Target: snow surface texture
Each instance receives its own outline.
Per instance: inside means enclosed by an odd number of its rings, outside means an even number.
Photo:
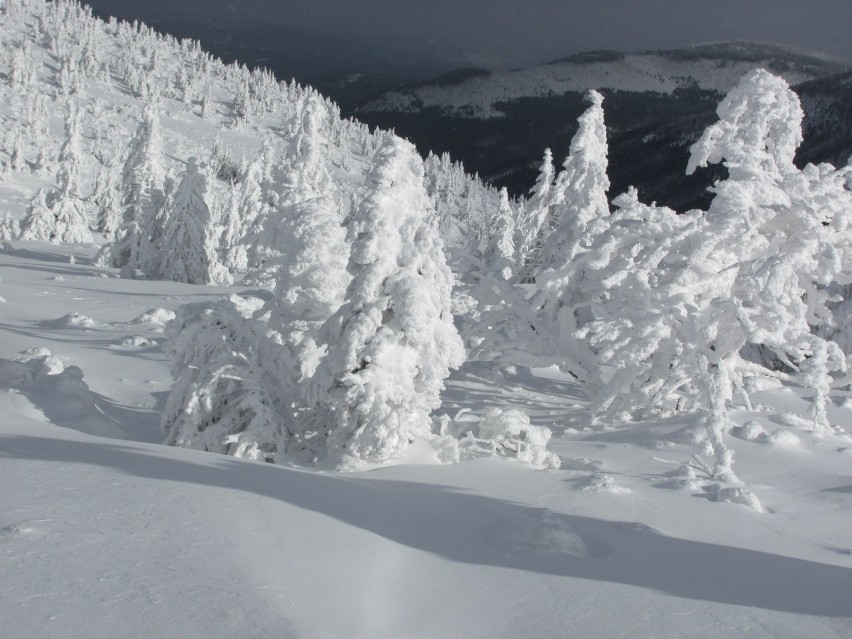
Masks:
[[[194,45],[156,37],[144,27],[96,23],[72,4],[2,3],[3,124],[1,204],[11,216],[0,228],[8,239],[32,223],[33,233],[0,247],[0,481],[0,616],[8,636],[552,637],[554,633],[590,636],[849,636],[852,539],[849,505],[852,404],[836,351],[848,344],[842,279],[848,271],[848,229],[844,173],[825,166],[799,171],[785,161],[795,143],[796,100],[782,80],[757,71],[719,107],[720,122],[695,149],[694,163],[726,161],[733,169],[706,219],[640,203],[635,191],[616,198],[612,215],[604,197],[606,146],[601,97],[593,92],[585,126],[559,176],[545,167],[542,179],[573,186],[581,216],[573,223],[555,208],[517,231],[522,205],[468,177],[445,156],[420,163],[403,141],[335,118],[334,107],[310,91],[208,60]],[[368,473],[335,474],[236,459],[290,461],[275,454],[296,444],[312,464],[311,424],[298,420],[310,404],[297,382],[320,371],[319,406],[344,413],[355,403],[415,429],[375,431],[346,414],[341,440],[368,433],[374,455]],[[551,221],[570,256],[601,242],[629,268],[614,269],[593,255],[576,266],[584,286],[550,298],[566,340],[587,328],[597,347],[564,352],[536,311],[543,298],[514,280],[561,267],[547,249],[541,264],[518,259],[516,243],[531,247]],[[691,273],[677,256],[678,242],[728,258],[740,241],[764,253],[747,263],[720,264],[724,273],[743,272],[736,295],[761,290],[762,275],[787,295],[767,309],[785,320],[777,331],[749,320],[766,296],[688,298],[677,276]],[[151,280],[178,222],[175,211],[192,212],[182,235],[203,237],[215,216],[221,243],[214,257],[244,281],[227,287]],[[392,378],[360,344],[359,326],[369,326],[379,347],[403,350],[414,366],[396,368],[392,387],[368,383]],[[759,217],[747,234],[697,235],[727,218],[731,201]],[[546,354],[568,369],[513,366],[532,330],[541,342],[529,360]],[[788,367],[748,379],[748,402],[730,392],[739,365]],[[459,349],[449,308],[479,358],[444,378]],[[758,341],[749,361],[716,337],[742,338],[734,316]],[[322,262],[312,249],[327,228],[330,247],[347,248],[350,260]],[[80,231],[79,211],[117,250],[101,252]],[[820,213],[815,227],[785,239],[782,224],[807,220],[804,203]],[[713,331],[690,333],[696,307],[720,324]],[[232,454],[228,457],[161,445],[163,416],[171,443]],[[711,294],[737,279],[709,274]],[[443,251],[461,279],[455,300]],[[322,339],[349,331],[336,355]],[[410,385],[409,368],[428,378],[422,389]],[[649,348],[670,328],[672,348]],[[206,174],[186,160],[209,157]],[[179,258],[212,262],[202,237],[203,254]],[[606,371],[619,360],[630,365],[617,376]],[[738,478],[725,473],[736,454]],[[691,401],[709,414],[684,412]]]
[[[744,506],[693,469],[679,467],[697,448],[689,432],[704,433],[694,418],[686,417],[590,429],[587,402],[569,377],[552,369],[495,371],[488,363],[469,363],[449,379],[442,408],[455,426],[476,432],[483,412],[520,410],[534,425],[554,428],[549,449],[561,458],[561,470],[549,473],[494,457],[449,466],[437,464],[435,449],[413,450],[410,463],[359,474],[321,474],[158,445],[161,401],[170,384],[161,323],[188,298],[215,300],[224,290],[177,283],[119,279],[115,270],[91,266],[94,249],[17,241],[0,254],[0,292],[5,298],[0,344],[4,356],[0,411],[0,574],[0,609],[5,637],[234,637],[551,637],[555,634],[618,637],[848,637],[852,629],[848,597],[852,584],[852,439],[810,431],[805,393],[786,386],[755,394],[761,410],[736,412],[735,423],[796,433],[798,446],[733,437],[741,475],[766,512]],[[832,423],[851,423],[852,409],[838,397],[828,409]],[[77,419],[93,408],[109,418],[101,422]],[[56,392],[62,378],[71,392]]]

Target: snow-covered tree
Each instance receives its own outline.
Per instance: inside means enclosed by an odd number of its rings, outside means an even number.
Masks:
[[[143,112],[143,118],[132,141],[122,172],[122,204],[124,208],[121,226],[122,234],[112,245],[107,245],[98,258],[100,264],[130,269],[150,269],[156,261],[156,247],[151,246],[151,233],[155,217],[162,204],[165,169],[157,103],[149,102]]]
[[[122,215],[121,194],[121,176],[119,158],[114,156],[110,164],[102,168],[97,178],[91,200],[97,209],[96,220],[96,229],[110,241],[114,241],[119,230]]]
[[[197,284],[219,283],[229,280],[217,259],[215,230],[209,208],[205,201],[207,186],[204,172],[200,171],[196,158],[190,158],[175,192],[171,209],[168,213],[157,264],[153,272],[160,279]]]
[[[79,122],[76,106],[71,102],[66,120],[66,139],[60,152],[59,160],[58,191],[45,197],[42,193],[36,197],[22,225],[22,239],[36,239],[67,243],[90,243],[92,239],[88,224],[88,216],[79,191],[79,178],[81,159]]]
[[[814,417],[816,429],[828,428],[824,406],[834,375],[846,367],[840,348],[817,334],[833,324],[831,288],[850,281],[852,266],[845,248],[850,208],[841,175],[830,166],[797,169],[792,160],[800,134],[802,112],[797,97],[783,80],[759,69],[747,75],[719,106],[719,122],[709,128],[693,148],[689,171],[709,161],[730,162],[729,178],[714,185],[715,197],[708,212],[677,215],[668,209],[640,204],[634,191],[615,199],[616,213],[587,222],[572,250],[571,262],[545,280],[546,289],[567,291],[550,310],[560,319],[560,343],[572,345],[571,358],[599,416],[629,417],[686,410],[705,411],[707,428],[706,453],[714,457],[706,471],[721,479],[733,479],[732,453],[725,444],[729,405],[738,399],[750,408],[748,393],[753,377],[790,377],[749,360],[749,347],[763,349],[815,391]]]
[[[833,323],[831,285],[852,283],[852,257],[849,253],[848,229],[852,199],[834,168],[826,165],[798,170],[793,161],[796,149],[802,140],[801,125],[803,114],[799,100],[784,80],[760,69],[747,74],[718,107],[719,122],[710,127],[693,147],[688,172],[707,163],[724,161],[730,178],[715,185],[716,194],[706,217],[713,231],[706,243],[719,274],[734,272],[727,298],[725,324],[719,328],[726,336],[727,349],[715,349],[713,356],[724,380],[717,385],[726,399],[731,396],[729,379],[736,381],[741,348],[749,344],[762,346],[795,370],[805,367],[807,381],[824,380],[833,372],[846,369],[840,349],[821,342],[820,328]],[[827,381],[817,381],[817,398],[824,402],[825,394],[819,390]]]
[[[423,185],[422,163],[411,144],[389,136],[377,153],[372,170],[367,179],[370,192],[349,221],[348,234],[352,242],[348,271],[354,276],[346,295],[346,303],[323,327],[328,352],[312,378],[312,398],[328,431],[328,448],[332,457],[342,456],[376,461],[402,457],[411,440],[432,434],[431,411],[440,405],[439,394],[450,368],[460,365],[463,359],[463,347],[453,324],[450,304],[452,277],[445,261],[441,242],[434,229],[423,221],[428,200]]]
[[[579,128],[572,140],[568,156],[555,180],[548,199],[554,227],[546,237],[542,261],[545,268],[557,265],[572,258],[566,250],[586,225],[593,220],[609,213],[607,194],[610,183],[607,175],[608,159],[608,149],[603,107],[603,96],[596,91],[590,91],[588,96],[591,106],[578,118]]]
[[[30,203],[21,226],[20,240],[49,240],[54,236],[55,230],[55,214],[48,205],[47,200],[47,190],[41,189],[36,194]]]
[[[522,282],[531,281],[541,265],[541,256],[542,244],[550,226],[550,201],[555,178],[555,172],[551,150],[547,148],[545,152],[536,182],[530,191],[530,197],[526,200],[523,211],[523,216],[517,226],[515,240],[518,280]]]
[[[506,281],[512,279],[515,262],[515,247],[514,240],[516,229],[515,211],[510,203],[507,190],[503,188],[500,192],[499,206],[490,220],[490,237],[485,256],[485,262],[490,272],[494,273]]]
[[[275,461],[277,452],[287,433],[286,399],[281,396],[282,384],[276,384],[277,369],[264,366],[265,356],[280,348],[261,323],[254,322],[247,316],[258,307],[224,300],[216,303],[186,305],[178,310],[176,318],[167,324],[168,347],[174,384],[162,415],[162,425],[167,444],[265,461]]]

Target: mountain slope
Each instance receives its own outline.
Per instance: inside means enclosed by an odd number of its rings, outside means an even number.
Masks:
[[[803,83],[803,102],[810,119],[806,123],[814,132],[799,152],[802,160],[835,161],[851,148],[839,141],[827,142],[831,129],[844,125],[843,97],[830,82],[850,70],[850,62],[812,52],[771,45],[743,43],[723,43],[669,51],[633,54],[606,51],[583,54],[538,67],[496,74],[472,71],[432,83],[389,92],[367,101],[350,111],[364,122],[393,129],[416,142],[422,151],[448,152],[491,182],[521,195],[532,185],[543,149],[551,147],[557,160],[565,157],[587,89],[598,88],[604,93],[610,152],[612,196],[635,184],[648,200],[660,201],[679,210],[706,205],[708,197],[704,191],[718,173],[703,173],[688,179],[683,176],[690,145],[715,118],[715,108],[723,94],[746,72],[757,66],[766,67],[796,85]],[[825,113],[811,124],[810,113]]]

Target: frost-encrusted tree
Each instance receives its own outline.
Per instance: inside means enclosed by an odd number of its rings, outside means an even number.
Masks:
[[[548,199],[554,227],[545,240],[542,260],[544,267],[558,265],[570,259],[570,246],[576,237],[588,223],[609,213],[607,194],[610,184],[607,174],[608,162],[608,149],[603,107],[603,96],[596,91],[590,91],[587,96],[592,105],[578,118],[579,128],[572,140],[569,152],[562,169],[556,178]]]
[[[88,243],[93,240],[88,225],[88,217],[79,192],[79,177],[81,161],[79,117],[75,105],[71,103],[66,119],[66,138],[59,156],[58,191],[47,196],[43,206],[41,196],[37,197],[22,226],[22,239],[36,239],[67,243]]]
[[[265,308],[270,311],[269,325],[283,336],[292,358],[291,368],[298,381],[309,379],[313,374],[323,354],[322,349],[317,343],[317,330],[341,307],[351,277],[347,270],[349,248],[339,208],[332,198],[331,182],[328,176],[318,192],[294,206],[289,216],[290,229],[287,235],[288,248],[280,275],[277,279],[274,296]]]
[[[541,264],[541,256],[542,244],[550,225],[550,201],[555,178],[555,172],[552,153],[548,147],[545,151],[536,182],[530,191],[530,195],[525,204],[523,211],[523,217],[517,225],[515,241],[518,275],[518,280],[522,282],[532,281]]]
[[[817,334],[821,327],[832,322],[830,287],[852,281],[852,257],[849,253],[848,223],[852,201],[835,169],[827,165],[798,170],[794,163],[795,152],[802,139],[803,112],[797,96],[782,79],[758,68],[744,77],[719,106],[719,122],[710,127],[694,146],[687,173],[708,163],[724,161],[730,178],[714,186],[716,195],[706,215],[714,233],[706,245],[712,252],[720,275],[736,269],[731,284],[724,331],[729,349],[716,349],[709,360],[718,372],[720,392],[728,399],[737,380],[742,347],[757,344],[795,370],[804,369],[806,381],[816,386],[818,401],[826,401],[821,389],[833,372],[845,369],[844,357],[834,343],[826,343]],[[817,428],[826,428],[828,423],[818,417],[825,412],[816,410]]]
[[[257,308],[223,300],[215,303],[185,305],[178,310],[176,318],[167,324],[168,350],[171,357],[171,371],[175,382],[164,409],[161,422],[167,444],[265,461],[276,461],[276,453],[287,440],[288,424],[293,421],[288,415],[288,400],[283,396],[284,384],[278,383],[278,369],[266,365],[270,355],[280,348],[263,324],[246,317]]]
[[[484,257],[486,266],[490,272],[505,280],[512,279],[513,269],[515,262],[515,248],[514,239],[516,228],[515,211],[510,203],[507,189],[503,188],[500,192],[499,206],[494,212],[490,221],[490,236],[488,246]]]
[[[31,201],[28,207],[27,212],[21,225],[21,230],[20,239],[25,240],[50,240],[55,231],[55,214],[48,205],[47,200],[47,190],[41,189],[36,194]]]
[[[231,185],[231,194],[223,226],[222,241],[222,248],[225,254],[223,263],[232,272],[244,272],[249,266],[249,249],[253,249],[253,242],[247,237],[258,220],[262,220],[268,214],[271,203],[272,179],[271,171],[272,153],[271,143],[267,138],[262,144],[258,157],[249,164],[240,183]],[[251,250],[252,255],[257,251]]]
[[[207,189],[205,173],[200,171],[196,158],[190,158],[174,194],[173,203],[168,214],[156,268],[152,271],[160,279],[197,284],[205,284],[227,280],[216,254],[216,239],[212,216],[205,200]]]
[[[154,220],[162,204],[165,178],[165,166],[157,106],[156,102],[149,102],[143,112],[143,118],[132,141],[122,172],[122,204],[124,208],[121,225],[122,233],[114,243],[106,246],[98,258],[98,262],[104,265],[128,269],[149,269],[155,265],[157,250],[151,243]]]
[[[96,224],[97,230],[112,242],[120,230],[121,215],[122,213],[120,183],[121,174],[119,168],[118,158],[114,156],[111,163],[107,166],[102,168],[96,181],[95,187],[91,200],[97,209]]]
[[[274,172],[281,178],[270,202],[261,206],[261,215],[256,215],[251,229],[247,234],[246,243],[250,245],[248,252],[248,262],[251,270],[250,276],[253,281],[267,281],[275,277],[282,267],[286,252],[293,207],[328,190],[331,177],[326,167],[329,143],[328,108],[324,101],[317,96],[311,96],[299,104],[301,111],[293,126],[286,154],[280,158]],[[269,171],[268,159],[258,163],[258,179],[269,180],[264,174]]]
[[[539,322],[560,346],[553,354],[554,359],[585,384],[593,384],[597,375],[596,364],[586,342],[577,338],[577,330],[590,320],[590,303],[598,291],[595,286],[585,283],[585,261],[577,259],[587,251],[581,238],[589,232],[595,234],[608,225],[609,207],[607,196],[609,181],[607,176],[608,150],[601,94],[592,90],[587,97],[592,104],[578,119],[579,127],[571,142],[569,154],[547,197],[550,219],[541,251],[540,265],[536,280],[540,288],[533,301]],[[603,268],[606,264],[600,256],[592,264],[592,268]]]
[[[312,379],[312,399],[328,432],[328,447],[331,457],[349,457],[376,461],[401,457],[412,440],[432,434],[431,411],[440,405],[439,393],[450,369],[462,364],[463,346],[453,324],[450,306],[452,276],[445,261],[441,240],[424,220],[428,201],[423,184],[422,162],[411,144],[388,135],[376,156],[366,184],[371,191],[348,222],[348,234],[353,243],[348,266],[353,278],[346,293],[346,303],[323,327],[328,352]]]

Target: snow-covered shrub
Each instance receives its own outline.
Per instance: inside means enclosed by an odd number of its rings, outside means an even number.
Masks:
[[[545,427],[532,425],[527,415],[519,410],[492,408],[485,413],[478,426],[477,439],[487,441],[497,455],[501,456],[514,457],[537,468],[548,469],[558,469],[561,464],[559,457],[545,450],[551,438],[551,431]]]
[[[217,303],[187,305],[179,309],[175,318],[166,327],[172,375],[175,381],[162,415],[162,426],[168,444],[266,461],[274,461],[276,452],[286,443],[288,423],[293,417],[280,409],[288,404],[276,382],[277,377],[275,368],[264,366],[264,355],[273,352],[278,346],[263,324],[251,321],[233,301],[224,300]],[[259,302],[245,309],[248,315],[259,306]]]

